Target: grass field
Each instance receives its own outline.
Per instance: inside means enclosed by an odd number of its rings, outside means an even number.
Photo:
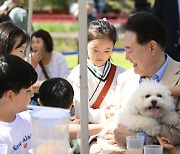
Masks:
[[[112,56],[112,63],[117,64],[115,65],[120,66],[126,69],[127,70],[131,68],[132,68],[132,64],[128,61],[125,59],[125,52],[114,52]]]
[[[120,66],[126,69],[126,70],[132,68],[132,64],[125,59],[125,53],[123,52],[114,52],[111,59],[113,64]],[[77,65],[78,63],[78,56],[76,55],[67,55],[69,56],[65,56],[65,58],[68,64],[68,67],[71,69]]]

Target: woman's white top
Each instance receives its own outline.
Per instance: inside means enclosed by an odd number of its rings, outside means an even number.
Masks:
[[[89,122],[92,123],[99,123],[105,120],[106,118],[105,112],[105,108],[108,106],[115,106],[115,100],[114,102],[115,96],[115,90],[117,82],[117,75],[125,71],[122,67],[117,66],[113,81],[106,95],[99,108],[100,109],[95,109],[91,108],[93,104],[96,100],[105,84],[107,80],[107,77],[110,71],[111,65],[112,64],[108,61],[104,66],[99,67],[95,66],[88,60],[87,65],[89,66],[87,66],[88,90],[88,97],[89,103],[88,101],[89,118]],[[80,64],[73,69],[68,77],[68,81],[70,82],[73,87],[74,91],[75,111],[77,116],[79,117],[80,115]],[[97,87],[97,91],[96,89]],[[94,92],[94,96],[93,94]]]
[[[44,67],[50,79],[51,78],[60,77],[66,79],[67,79],[67,78],[69,74],[69,69],[66,61],[63,55],[60,53],[56,51],[52,51],[52,57],[50,63],[46,65],[44,65]],[[39,64],[38,64],[35,69],[38,75],[38,79],[36,79],[42,81],[47,80],[44,74],[43,73],[41,68]]]

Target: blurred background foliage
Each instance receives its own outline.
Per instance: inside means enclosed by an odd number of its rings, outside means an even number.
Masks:
[[[77,0],[35,0],[33,8],[34,8],[34,11],[47,11],[51,13],[52,12],[69,13],[69,8],[71,4],[72,3],[76,1]],[[131,13],[135,11],[135,1],[145,1],[143,0],[104,0],[104,1],[106,4],[106,8],[107,8],[106,12],[127,13]],[[27,10],[28,8],[28,0],[25,0],[24,6]],[[154,1],[155,0],[146,0],[150,5],[151,6],[153,5]]]
[[[118,13],[120,12],[123,13],[132,13],[136,11],[135,4],[135,2],[142,3],[140,4],[147,2],[150,6],[151,7],[153,6],[154,2],[154,0],[105,0],[105,2],[107,5],[108,6],[112,8],[112,10]]]
[[[71,0],[35,0],[33,6],[33,10],[38,11],[44,11],[42,10],[51,12],[56,11],[63,11],[61,12],[66,11],[63,13],[68,13],[67,10],[68,10],[71,3]],[[28,0],[25,0],[24,6],[27,10],[28,8]]]

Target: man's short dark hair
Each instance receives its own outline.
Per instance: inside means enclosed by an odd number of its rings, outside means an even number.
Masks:
[[[124,26],[125,29],[131,31],[135,32],[137,35],[137,42],[142,45],[147,43],[152,40],[156,41],[162,49],[163,50],[165,49],[166,39],[165,25],[164,24],[160,19],[151,13],[146,12],[142,11],[143,12],[139,12],[134,15],[130,17],[129,18],[127,22]]]

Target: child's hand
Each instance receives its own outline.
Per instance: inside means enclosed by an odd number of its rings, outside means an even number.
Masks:
[[[158,141],[159,141],[160,145],[164,146],[162,147],[168,150],[173,150],[174,148],[174,146],[170,144],[170,140],[168,138],[164,137],[157,137]]]
[[[76,115],[71,117],[70,116],[70,120],[75,124],[80,124],[80,120]]]
[[[106,116],[107,119],[112,118],[110,117],[114,116],[115,110],[116,112],[116,107],[113,105],[108,105],[110,106],[106,106],[105,112]]]
[[[105,109],[105,114],[107,119],[111,118],[114,114],[114,111],[108,108]]]
[[[36,81],[36,83],[31,86],[31,91],[32,89],[33,93],[38,93],[39,91],[39,89],[41,85],[43,82],[44,81]]]

